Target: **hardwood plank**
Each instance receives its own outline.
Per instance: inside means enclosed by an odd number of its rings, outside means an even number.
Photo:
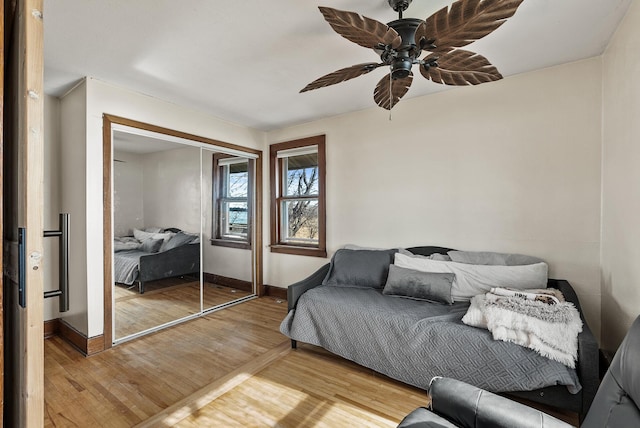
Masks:
[[[139,428],[153,427],[162,425],[167,426],[172,426],[183,419],[191,415],[194,409],[198,409],[206,405],[249,379],[266,366],[285,355],[291,351],[289,341],[287,340],[271,350],[247,364],[237,369],[215,382],[202,388],[193,394],[166,409],[155,416],[138,425]]]
[[[404,416],[412,410],[426,404],[426,394],[422,390],[403,384],[312,346],[303,344],[297,350],[287,354],[230,391],[201,408],[192,403],[192,414],[178,423],[178,427],[209,426],[299,427],[304,426],[328,427],[345,426],[372,427],[395,427]],[[236,422],[230,425],[229,420]]]
[[[274,299],[263,298],[249,301],[117,346],[86,358],[58,337],[45,340],[45,426],[115,426],[130,427],[145,420],[266,353],[287,339],[277,329],[286,312],[286,304],[278,304]],[[239,330],[238,324],[232,325],[238,320],[250,320]],[[80,402],[85,410],[76,409]]]

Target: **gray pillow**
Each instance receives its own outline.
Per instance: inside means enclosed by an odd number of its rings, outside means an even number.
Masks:
[[[453,299],[451,294],[452,286],[455,274],[451,273],[444,273],[426,272],[390,265],[388,277],[382,293],[387,295],[441,303],[453,304]]]
[[[150,253],[157,253],[159,250],[164,241],[163,239],[153,239],[149,238],[144,241],[141,245],[140,249],[145,252]]]
[[[186,234],[182,232],[178,232],[167,241],[163,243],[160,249],[160,252],[166,251],[175,248],[185,245],[192,242],[196,237],[195,235]]]
[[[367,287],[378,288],[383,288],[387,279],[389,266],[393,261],[397,249],[385,250],[354,250],[340,249],[333,255],[329,272],[323,283],[324,285],[337,286]]]
[[[535,257],[526,255],[509,253],[485,252],[459,251],[449,251],[448,254],[452,261],[461,263],[481,265],[493,265],[514,266],[518,266],[534,264],[544,262],[542,259]]]
[[[142,244],[133,237],[114,237],[114,243],[113,248],[114,252],[133,250],[139,250]]]

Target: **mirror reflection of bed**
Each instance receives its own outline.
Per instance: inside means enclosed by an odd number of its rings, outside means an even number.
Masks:
[[[251,225],[251,160],[183,143],[170,138],[165,139],[143,133],[113,130],[113,228],[114,234],[113,273],[114,279],[113,300],[114,342],[130,338],[199,314],[212,308],[220,307],[254,295],[252,276]]]

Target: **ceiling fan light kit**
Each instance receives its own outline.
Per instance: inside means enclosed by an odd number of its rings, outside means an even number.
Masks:
[[[304,92],[339,83],[363,75],[383,66],[389,66],[390,73],[380,80],[374,91],[374,100],[380,107],[390,110],[406,93],[411,85],[413,77],[412,67],[417,64],[423,77],[437,83],[456,86],[474,85],[502,79],[502,75],[485,57],[470,51],[459,49],[493,32],[515,13],[522,0],[457,0],[449,7],[444,7],[423,21],[415,18],[403,18],[403,13],[409,6],[412,0],[388,0],[390,7],[399,14],[399,18],[386,24],[351,12],[324,7],[319,8],[325,19],[338,34],[363,47],[373,49],[379,56],[381,62],[359,64],[339,70],[316,79],[299,92]],[[423,50],[430,53],[420,60]]]

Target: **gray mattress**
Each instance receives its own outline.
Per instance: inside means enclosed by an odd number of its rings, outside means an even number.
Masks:
[[[510,343],[493,340],[489,331],[464,325],[461,320],[468,307],[468,302],[449,305],[437,304],[383,295],[379,289],[329,286],[319,286],[304,293],[299,299],[295,310],[291,310],[280,326],[281,332],[292,339],[322,347],[336,354],[410,385],[425,389],[434,375],[452,377],[494,392],[525,391],[555,385],[566,385],[570,393],[577,393],[581,388],[576,371],[544,357],[529,349]]]

